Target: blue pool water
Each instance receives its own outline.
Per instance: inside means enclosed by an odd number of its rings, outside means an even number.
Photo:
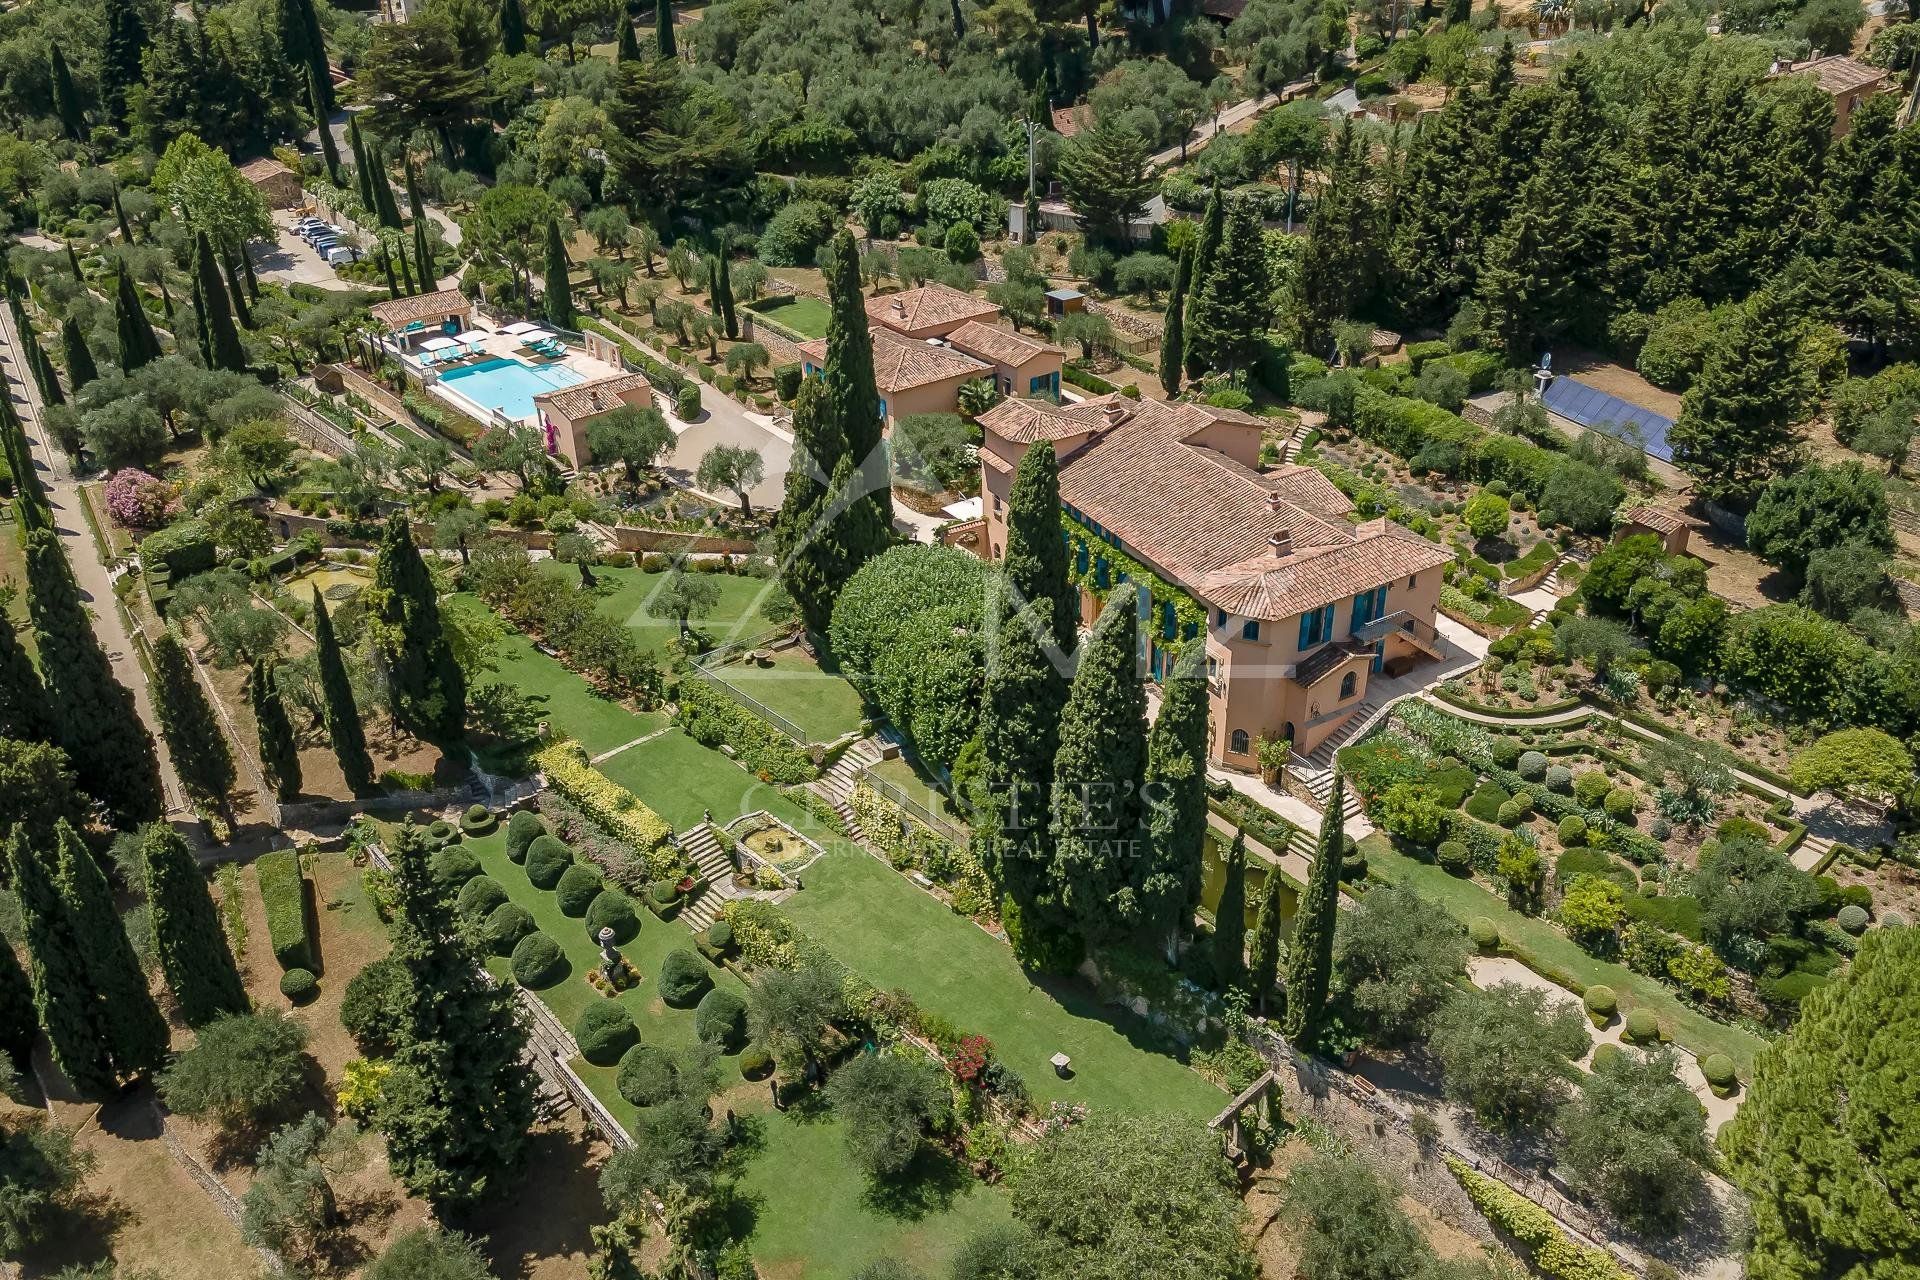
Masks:
[[[512,358],[504,357],[442,373],[440,381],[447,387],[483,407],[497,410],[513,420],[527,420],[535,414],[534,395],[578,384],[586,380],[585,375],[561,365],[534,367]]]

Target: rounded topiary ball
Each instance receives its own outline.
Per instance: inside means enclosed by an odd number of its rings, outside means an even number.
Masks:
[[[1595,769],[1580,773],[1574,780],[1574,794],[1579,803],[1588,807],[1593,807],[1601,804],[1613,784],[1603,771]]]
[[[1471,869],[1471,852],[1464,842],[1450,840],[1441,842],[1436,851],[1436,861],[1441,868],[1454,875],[1466,875]]]
[[[521,939],[532,933],[536,925],[530,913],[518,904],[508,902],[494,908],[486,917],[481,929],[482,938],[492,954],[503,955],[510,954]]]
[[[1625,1051],[1618,1045],[1609,1042],[1600,1044],[1595,1048],[1592,1061],[1593,1068],[1597,1072],[1606,1064],[1619,1060],[1625,1055]]]
[[[706,1043],[718,1046],[724,1052],[734,1052],[746,1038],[746,1003],[736,992],[716,987],[700,999],[695,1012],[695,1028],[697,1036]]]
[[[1869,921],[1868,912],[1856,904],[1848,904],[1841,908],[1837,916],[1837,922],[1840,928],[1850,934],[1858,934],[1864,931]]]
[[[1552,765],[1545,772],[1546,785],[1550,791],[1560,794],[1570,794],[1573,786],[1573,776],[1569,768],[1559,765]]]
[[[1517,797],[1502,803],[1497,810],[1496,819],[1499,825],[1510,828],[1516,827],[1527,817],[1530,807],[1526,799]]]
[[[553,984],[565,976],[569,966],[559,945],[549,936],[540,932],[533,932],[522,938],[512,950],[510,965],[514,980],[527,989],[539,989]]]
[[[565,845],[551,837],[541,837],[530,847],[525,864],[528,879],[537,888],[550,890],[555,887],[561,877],[573,861],[572,852]]]
[[[481,836],[492,832],[498,823],[495,817],[484,805],[476,803],[467,808],[460,821],[460,827],[463,833],[473,836]]]
[[[442,849],[432,855],[429,861],[429,871],[436,883],[445,889],[454,889],[480,875],[482,870],[478,858],[469,850],[457,844]]]
[[[749,1080],[759,1080],[771,1073],[774,1064],[771,1054],[764,1048],[756,1044],[748,1046],[740,1055],[739,1066],[742,1076]]]
[[[1701,1071],[1707,1082],[1716,1095],[1723,1097],[1732,1092],[1738,1083],[1737,1070],[1731,1058],[1727,1054],[1713,1053],[1701,1061]]]
[[[1617,996],[1611,987],[1601,984],[1597,984],[1587,988],[1582,1000],[1587,1011],[1596,1022],[1603,1024],[1611,1020],[1618,1010]]]
[[[600,875],[593,868],[580,864],[574,864],[565,869],[556,886],[556,899],[562,913],[570,917],[583,917],[603,887]]]
[[[663,1000],[670,1006],[681,1008],[693,1006],[712,984],[705,962],[695,951],[683,947],[669,953],[662,964],[658,980],[658,986]]]
[[[717,919],[706,929],[706,939],[708,946],[721,953],[731,950],[734,944],[734,936],[730,923],[724,919]]]
[[[537,815],[526,811],[518,811],[509,820],[507,828],[506,845],[509,858],[516,862],[524,861],[530,846],[538,837],[548,834],[545,825]]]
[[[623,1098],[636,1107],[649,1107],[670,1099],[677,1087],[677,1067],[671,1055],[654,1046],[639,1044],[627,1050],[619,1061],[617,1088]]]
[[[436,820],[427,827],[428,838],[434,845],[442,847],[459,842],[460,831],[451,823],[444,820]]]
[[[462,917],[470,919],[483,919],[497,907],[508,901],[508,894],[502,885],[490,877],[482,875],[468,880],[460,889],[456,902],[456,910]]]
[[[1528,781],[1541,781],[1545,776],[1549,766],[1547,757],[1539,751],[1529,750],[1522,753],[1518,758],[1517,769],[1522,778]]]
[[[1587,832],[1587,822],[1577,814],[1563,817],[1557,825],[1556,834],[1561,845],[1570,848],[1581,844],[1585,839]]]
[[[1907,924],[1905,916],[1897,911],[1884,911],[1879,919],[1882,927],[1892,928],[1903,927]]]
[[[574,1037],[584,1059],[595,1066],[611,1066],[619,1062],[622,1056],[638,1042],[639,1034],[632,1018],[622,1006],[610,1000],[599,1000],[587,1007],[573,1025]]]
[[[1622,1037],[1634,1043],[1651,1043],[1660,1039],[1657,1017],[1651,1009],[1639,1007],[1626,1012]]]
[[[1478,951],[1489,953],[1495,951],[1499,944],[1499,933],[1495,921],[1483,916],[1474,918],[1469,924],[1468,928],[1470,939]]]
[[[1617,787],[1608,792],[1603,802],[1603,807],[1608,816],[1619,822],[1630,822],[1634,816],[1636,808],[1636,797],[1629,788]]]
[[[614,889],[603,889],[592,901],[587,910],[585,922],[589,939],[598,945],[601,929],[609,927],[613,929],[615,944],[623,945],[637,935],[641,922],[632,901],[624,893]]]
[[[305,1004],[316,996],[318,992],[317,979],[313,973],[303,968],[295,968],[286,971],[281,977],[279,985],[282,995],[295,1005]]]

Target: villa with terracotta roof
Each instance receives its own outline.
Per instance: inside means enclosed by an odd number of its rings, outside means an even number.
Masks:
[[[871,326],[883,327],[911,339],[943,338],[970,321],[990,322],[1000,314],[997,306],[980,297],[934,281],[917,288],[867,298],[864,303]]]
[[[993,377],[1002,395],[1059,400],[1064,348],[1041,339],[975,320],[961,325],[946,336],[946,342],[955,349],[993,366]]]
[[[941,342],[911,341],[882,326],[871,328],[876,385],[880,398],[880,411],[889,431],[898,418],[927,413],[951,413],[955,409],[960,386],[969,381],[994,376],[995,367]],[[824,339],[800,345],[803,373],[807,376],[824,377],[827,344]]]
[[[548,451],[564,456],[576,470],[592,461],[587,437],[589,423],[623,406],[650,408],[654,403],[652,388],[647,378],[637,373],[624,373],[534,395],[533,403],[547,438]]]
[[[1297,753],[1308,754],[1366,703],[1369,678],[1443,655],[1434,622],[1448,550],[1389,520],[1353,522],[1353,504],[1321,472],[1305,466],[1259,467],[1263,420],[1235,410],[1112,396],[1061,405],[1026,399],[1006,400],[978,419],[986,435],[980,452],[986,553],[997,558],[1006,550],[1006,502],[1018,462],[1030,446],[1052,446],[1059,458],[1059,483],[1076,569],[1104,589],[1125,580],[1122,556],[1192,597],[1203,618],[1158,598],[1145,627],[1152,644],[1151,669],[1157,677],[1170,669],[1173,645],[1205,635],[1212,715],[1211,759],[1230,766],[1253,768],[1258,740],[1287,738]],[[1101,602],[1083,591],[1081,617],[1090,623]]]

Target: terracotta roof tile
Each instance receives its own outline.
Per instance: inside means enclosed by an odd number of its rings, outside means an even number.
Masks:
[[[1622,517],[1623,524],[1638,525],[1664,534],[1671,533],[1688,526],[1687,520],[1677,513],[1653,505],[1638,505],[1625,512]]]
[[[1836,96],[1886,82],[1886,71],[1845,55],[1831,55],[1788,65],[1782,75],[1812,74],[1823,92]]]
[[[905,338],[889,329],[875,326],[871,331],[877,389],[885,395],[958,377],[976,377],[992,374],[993,367],[947,346]],[[827,345],[825,339],[799,345],[799,350],[821,367],[827,362]]]
[[[276,158],[268,156],[257,158],[239,166],[237,171],[245,180],[254,183],[294,172]]]
[[[1412,539],[1362,525],[1351,542],[1298,549],[1282,555],[1270,547],[1267,553],[1207,575],[1198,586],[1201,595],[1216,606],[1240,617],[1278,620],[1353,597],[1357,592],[1451,562],[1452,552],[1415,534]]]
[[[368,308],[372,318],[391,330],[397,330],[416,320],[441,319],[452,314],[467,314],[472,303],[458,288],[411,296],[396,298],[373,304]]]
[[[623,393],[638,389],[650,392],[651,384],[645,376],[635,373],[624,373],[594,380],[534,396],[535,404],[545,404],[568,419],[576,422],[611,409],[625,402]]]
[[[1079,402],[1055,404],[1047,400],[1007,398],[976,419],[983,429],[1012,442],[1029,444],[1041,441],[1056,441],[1114,425],[1109,413],[1111,409],[1131,410],[1119,396],[1109,395]]]
[[[969,321],[947,335],[947,339],[954,347],[983,360],[1016,367],[1042,354],[1065,355],[1064,349],[1046,341],[977,321]]]
[[[982,298],[936,282],[913,289],[866,299],[864,304],[869,317],[876,325],[904,332],[974,320],[990,319],[998,315],[998,307]]]

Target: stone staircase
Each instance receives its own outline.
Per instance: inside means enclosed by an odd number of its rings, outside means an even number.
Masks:
[[[682,910],[681,919],[695,932],[703,931],[717,918],[726,901],[733,897],[734,864],[728,851],[722,847],[711,825],[703,822],[680,834],[679,843],[691,864],[708,883]]]
[[[845,752],[823,776],[810,784],[811,789],[830,805],[853,839],[864,842],[865,836],[855,816],[851,803],[853,792],[863,770],[876,764],[882,759],[882,750],[876,741],[877,735],[856,743]]]
[[[1306,788],[1323,812],[1332,793],[1332,772],[1337,751],[1354,740],[1375,721],[1382,709],[1381,704],[1368,700],[1361,703],[1342,726],[1305,757],[1294,756],[1290,766],[1292,773]],[[1350,820],[1359,817],[1363,811],[1361,800],[1349,786],[1343,793],[1343,815]],[[1305,856],[1312,857],[1312,834],[1305,833]],[[1300,840],[1298,834],[1293,846],[1299,851]]]
[[[1810,871],[1824,859],[1837,842],[1833,838],[1809,833],[1791,855],[1790,861],[1798,868],[1804,871]]]

